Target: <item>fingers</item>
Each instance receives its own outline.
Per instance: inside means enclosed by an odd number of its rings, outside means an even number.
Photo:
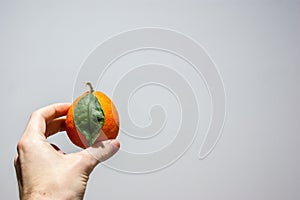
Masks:
[[[58,117],[60,117],[66,115],[69,107],[71,105],[68,103],[56,103],[58,104],[53,104],[39,109],[39,110],[35,111],[37,112],[36,118],[37,116],[38,118],[46,121],[50,121]]]
[[[119,149],[120,148],[120,144],[119,141],[115,140],[107,140],[95,144],[92,146],[80,152],[86,158],[82,160],[84,160],[86,168],[91,171],[96,165],[108,159],[114,155]]]
[[[48,137],[56,133],[61,131],[65,131],[65,118],[56,118],[58,119],[54,119],[48,123],[46,129],[45,136]]]
[[[65,154],[60,148],[53,144],[50,145],[58,152],[62,154]]]
[[[53,104],[42,108],[32,113],[32,114],[27,126],[26,131],[27,134],[36,134],[36,132],[43,136],[45,136],[46,132],[47,123],[51,121],[56,118],[66,115],[69,107],[71,105],[68,103],[56,103],[58,104]]]

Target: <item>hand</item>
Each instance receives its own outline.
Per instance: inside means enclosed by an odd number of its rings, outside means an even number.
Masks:
[[[66,114],[70,104],[65,103],[63,104],[55,104],[39,109],[32,114],[23,135],[20,140],[17,146],[18,153],[14,161],[18,182],[20,199],[24,200],[33,199],[53,199],[57,200],[62,199],[83,199],[88,179],[90,174],[97,164],[113,156],[118,150],[121,144],[116,140],[108,140],[93,145],[93,146],[79,152],[70,154],[65,154],[55,146],[48,143],[46,138],[60,131],[65,131],[65,119],[61,118]]]

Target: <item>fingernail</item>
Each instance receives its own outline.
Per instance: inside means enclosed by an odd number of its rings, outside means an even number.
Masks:
[[[111,143],[113,147],[117,150],[120,148],[120,142],[116,140],[111,140]]]

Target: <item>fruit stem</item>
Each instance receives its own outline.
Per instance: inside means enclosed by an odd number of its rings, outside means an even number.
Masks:
[[[90,89],[90,93],[93,93],[94,91],[92,84],[89,82],[85,82],[85,83]]]

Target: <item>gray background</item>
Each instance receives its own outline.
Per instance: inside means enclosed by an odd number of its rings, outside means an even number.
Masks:
[[[16,199],[18,195],[13,165],[13,158],[16,152],[16,145],[31,112],[42,106],[56,102],[72,101],[73,87],[77,74],[82,63],[96,46],[109,37],[123,31],[138,27],[153,26],[174,29],[191,36],[204,46],[218,67],[224,80],[227,94],[227,119],[221,139],[211,155],[203,160],[198,160],[197,155],[201,141],[197,140],[181,159],[167,169],[152,174],[136,175],[120,173],[101,165],[92,173],[85,199],[184,199],[299,199],[300,170],[300,158],[297,151],[300,144],[299,132],[300,128],[299,118],[300,110],[299,69],[300,36],[300,1],[294,1],[129,1],[74,1],[0,1],[0,70],[1,112],[2,138],[0,142],[1,178],[0,199]],[[51,139],[64,149],[73,148],[63,132]]]

